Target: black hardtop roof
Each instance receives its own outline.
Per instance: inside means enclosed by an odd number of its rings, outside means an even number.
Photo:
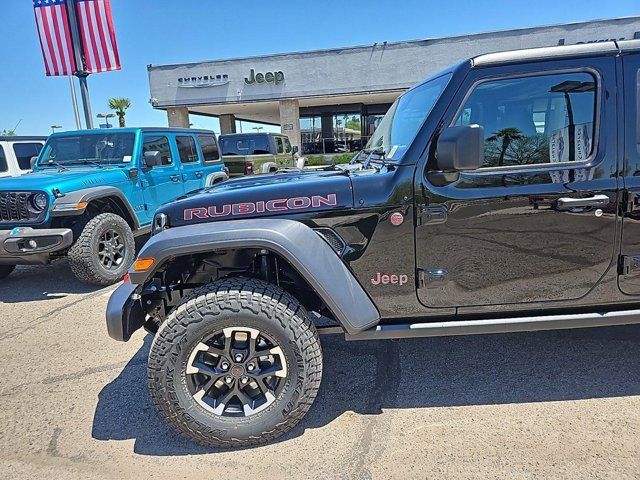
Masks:
[[[640,40],[622,40],[620,41],[607,41],[558,46],[544,47],[515,50],[491,53],[479,55],[470,59],[472,67],[492,66],[516,62],[535,60],[539,60],[596,55],[614,55],[627,52],[640,51]]]
[[[0,141],[45,141],[49,137],[45,136],[0,136]]]

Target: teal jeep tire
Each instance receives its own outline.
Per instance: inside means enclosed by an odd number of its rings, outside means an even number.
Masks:
[[[148,380],[151,396],[163,419],[179,433],[201,444],[217,447],[243,447],[265,443],[282,435],[295,426],[310,408],[317,394],[322,374],[322,354],[318,333],[303,306],[293,297],[276,286],[260,280],[245,278],[228,278],[211,283],[193,291],[169,315],[154,338],[148,361]]]
[[[103,213],[92,218],[84,224],[80,233],[68,253],[69,260],[71,269],[76,278],[83,282],[101,286],[111,285],[122,279],[134,259],[135,253],[135,240],[129,224],[120,216],[112,213]]]

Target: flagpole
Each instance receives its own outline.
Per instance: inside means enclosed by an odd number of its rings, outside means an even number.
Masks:
[[[75,73],[79,80],[80,90],[82,99],[85,118],[85,122],[87,129],[93,129],[93,117],[91,109],[87,79],[89,74],[84,67],[83,51],[81,42],[77,17],[76,0],[67,0],[73,46],[75,54],[77,71]]]
[[[70,85],[71,94],[73,107],[77,131],[82,128],[80,117],[76,93],[72,75],[69,75],[68,77]]]

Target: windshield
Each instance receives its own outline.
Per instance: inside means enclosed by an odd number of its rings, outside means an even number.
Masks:
[[[50,138],[45,145],[44,151],[37,166],[58,165],[87,164],[97,163],[102,164],[128,164],[132,159],[135,137],[135,133],[98,133],[100,134],[73,135]]]
[[[394,160],[400,160],[416,135],[424,121],[431,111],[451,77],[451,74],[446,74],[424,83],[406,93],[397,99],[386,114],[370,139],[366,148],[370,150],[377,150],[382,151],[387,159]]]

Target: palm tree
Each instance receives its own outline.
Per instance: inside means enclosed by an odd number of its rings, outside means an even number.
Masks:
[[[490,142],[495,141],[502,139],[502,145],[498,161],[498,166],[503,166],[504,162],[504,158],[508,148],[512,140],[518,140],[526,138],[517,128],[505,128],[496,132],[491,136],[486,139]]]
[[[118,98],[110,98],[108,102],[109,108],[116,111],[116,113],[119,119],[119,124],[120,128],[126,127],[125,120],[126,110],[131,107],[131,103],[130,99],[122,97]]]

